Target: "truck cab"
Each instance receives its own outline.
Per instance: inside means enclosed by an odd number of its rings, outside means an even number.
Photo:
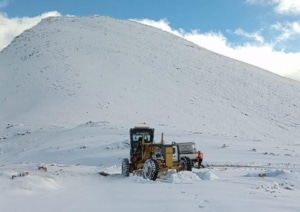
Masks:
[[[191,159],[193,166],[198,161],[197,156],[198,158],[198,152],[196,146],[194,142],[172,142],[173,145],[177,145],[179,149],[178,148],[179,156],[180,157],[187,157]]]
[[[130,158],[132,158],[134,154],[137,154],[141,149],[142,142],[147,143],[153,143],[154,139],[154,128],[144,127],[135,127],[130,129],[130,147],[131,145],[130,154]]]

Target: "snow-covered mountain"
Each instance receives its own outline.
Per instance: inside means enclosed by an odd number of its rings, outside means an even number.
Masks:
[[[280,77],[255,67],[213,53],[175,36],[151,27],[128,21],[123,21],[105,17],[60,17],[44,19],[41,23],[17,37],[0,55],[0,211],[28,212],[35,211],[68,211],[72,212],[91,211],[170,211],[174,212],[191,211],[295,211],[299,212],[300,184],[300,147],[299,143],[300,131],[300,83]],[[194,141],[199,150],[204,151],[204,169],[194,169],[190,172],[175,172],[171,170],[165,177],[153,182],[131,174],[126,178],[121,175],[121,160],[129,155],[129,128],[137,125],[147,125],[155,128],[155,141],[159,140],[159,133],[164,131],[166,143],[173,141]],[[102,170],[111,175],[106,177],[98,175]]]
[[[197,133],[261,140],[297,140],[300,136],[300,83],[283,78],[258,68],[208,51],[182,39],[157,29],[134,22],[118,20],[106,17],[55,17],[45,19],[36,26],[17,37],[0,55],[1,72],[0,70],[0,123],[2,128],[8,124],[21,123],[25,125],[42,126],[74,126],[88,121],[105,122],[115,126],[122,126],[126,128],[143,123],[153,126],[165,126]]]

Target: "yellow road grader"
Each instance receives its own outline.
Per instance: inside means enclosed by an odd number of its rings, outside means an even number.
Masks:
[[[177,172],[186,170],[187,171],[192,171],[192,162],[190,158],[185,156],[180,157],[179,152],[179,146],[176,144],[164,144],[163,135],[162,133],[161,138],[161,143],[154,143],[154,128],[144,127],[135,127],[130,129],[130,159],[126,158],[122,159],[122,176],[128,177],[130,173],[134,174],[139,173],[146,179],[155,181],[161,174],[167,174],[168,170],[172,169],[177,171]]]

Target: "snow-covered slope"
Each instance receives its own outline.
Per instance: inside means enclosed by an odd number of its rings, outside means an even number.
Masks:
[[[11,123],[20,123],[34,125],[58,125],[63,126],[80,124],[90,120],[108,122],[113,125],[126,127],[145,122],[153,126],[164,125],[199,133],[224,135],[263,140],[268,139],[294,140],[300,137],[300,109],[300,83],[285,79],[255,67],[215,54],[165,32],[133,22],[117,20],[106,17],[57,17],[44,19],[40,24],[17,37],[0,55],[1,72],[0,99],[1,107],[0,122],[2,126]]]

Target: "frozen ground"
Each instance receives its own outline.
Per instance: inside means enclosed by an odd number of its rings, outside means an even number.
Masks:
[[[0,187],[0,203],[2,211],[116,211],[121,210],[130,211],[135,210],[154,211],[247,211],[299,211],[300,185],[300,145],[233,139],[215,136],[211,137],[196,134],[192,135],[179,132],[165,132],[165,141],[195,141],[198,148],[205,152],[205,164],[209,167],[201,170],[195,169],[191,172],[170,172],[168,176],[153,182],[131,174],[129,178],[124,178],[121,174],[121,159],[129,156],[128,136],[128,129],[107,127],[102,123],[88,123],[71,129],[55,128],[46,128],[33,130],[19,126],[11,126],[7,131],[8,137],[1,140]],[[106,177],[98,175],[102,171],[112,174]],[[27,171],[29,175],[18,177]],[[47,167],[46,171],[38,167]],[[14,174],[17,178],[11,179]],[[167,130],[163,128],[157,130]]]
[[[167,211],[177,212],[182,211],[300,211],[300,159],[300,97],[300,83],[280,77],[252,66],[210,52],[172,35],[153,28],[132,22],[116,20],[106,17],[61,17],[44,19],[40,24],[17,37],[0,55],[0,211],[73,211]],[[160,133],[164,132],[166,142],[179,141],[193,141],[205,155],[204,163],[208,168],[178,173],[172,172],[154,182],[135,176],[121,177],[121,160],[129,155],[129,128],[136,125],[147,125],[156,129],[156,141],[160,140]],[[102,170],[111,174],[106,177],[99,175]]]

